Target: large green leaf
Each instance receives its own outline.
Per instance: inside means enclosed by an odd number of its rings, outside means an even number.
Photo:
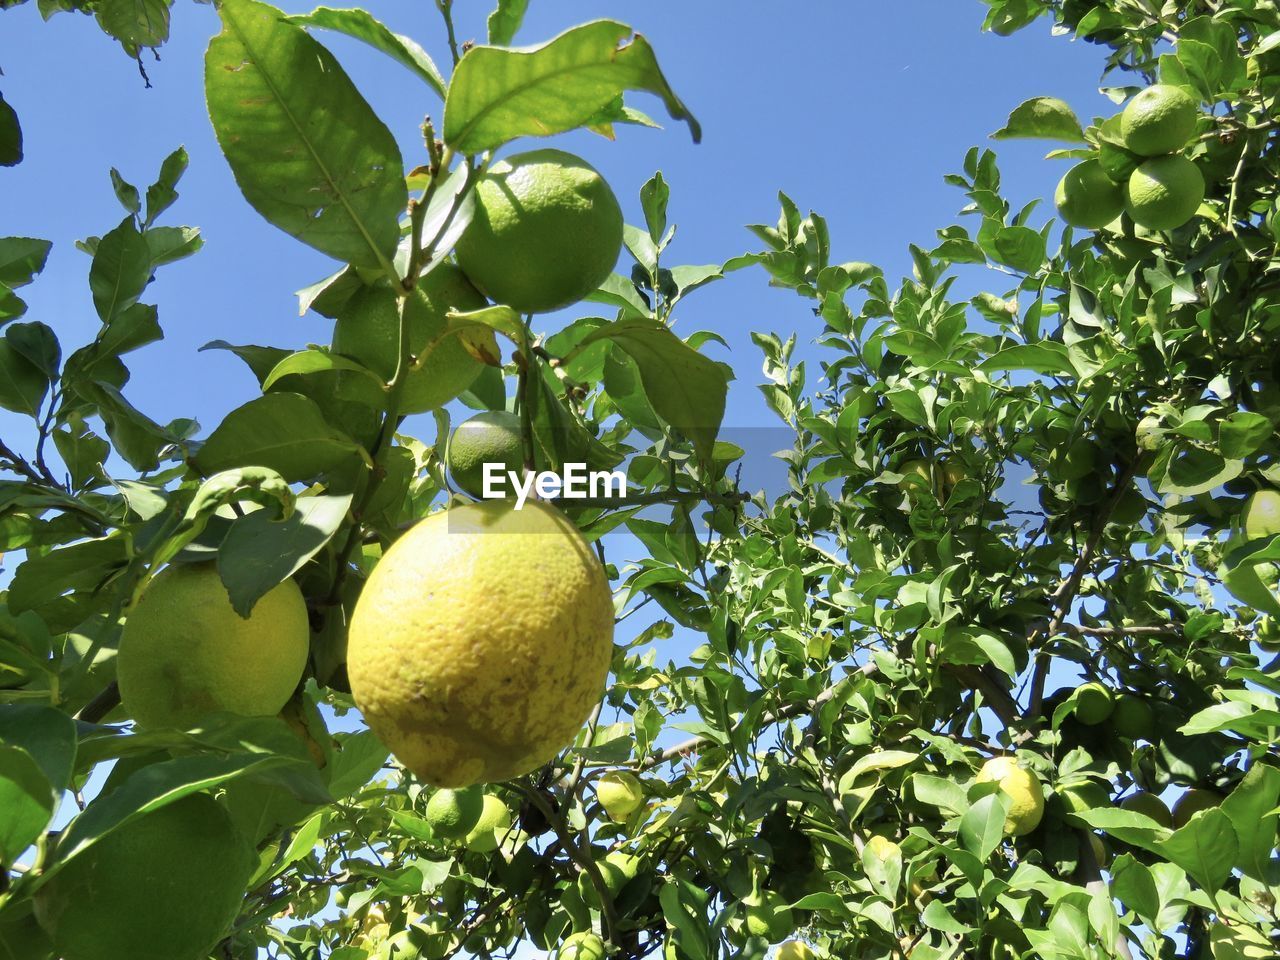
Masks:
[[[398,218],[408,202],[400,151],[391,133],[375,114],[329,51],[275,8],[252,0],[225,0],[220,7],[224,30],[210,42],[205,61],[206,96],[217,138],[247,201],[272,224],[332,257],[363,266],[388,269],[400,237]]]
[[[20,747],[0,746],[0,807],[5,813],[0,819],[0,865],[10,865],[34,842],[51,819],[55,806],[55,794],[50,782],[32,756]]]
[[[7,339],[0,340],[0,407],[33,417],[37,415],[48,387],[48,378]]]
[[[505,45],[510,43],[520,26],[527,10],[528,0],[497,0],[497,5],[487,19],[488,43],[495,45]]]
[[[1239,851],[1237,835],[1228,815],[1218,808],[1202,812],[1158,846],[1167,859],[1183,869],[1206,890],[1219,890],[1234,866]]]
[[[273,469],[290,482],[310,479],[357,453],[358,447],[351,439],[329,425],[315,402],[300,394],[280,392],[262,396],[232,411],[204,443],[195,457],[196,466],[207,475],[242,466],[264,466]]]
[[[116,227],[101,238],[96,247],[89,275],[89,282],[95,307],[101,320],[107,324],[124,310],[136,303],[150,280],[153,268],[150,248],[145,238],[137,229],[132,216],[126,216]]]
[[[1275,811],[1280,799],[1280,770],[1262,763],[1256,763],[1221,805],[1221,810],[1229,819],[1236,833],[1238,844],[1237,866],[1250,876],[1260,880],[1266,877],[1276,839],[1277,825],[1280,820]]]
[[[1035,138],[1080,143],[1085,141],[1080,122],[1068,104],[1059,99],[1051,97],[1037,97],[1024,102],[1012,112],[1004,127],[991,135],[993,139]]]
[[[700,126],[668,84],[646,39],[622,23],[603,19],[572,28],[541,46],[516,49],[477,45],[463,57],[450,84],[445,110],[444,139],[460,153],[474,154],[493,149],[521,136],[547,136],[589,124],[626,90],[646,90],[661,97],[672,117],[687,122],[695,142],[701,138]]]
[[[59,710],[42,705],[9,704],[0,706],[0,744],[22,748],[33,758],[54,789],[60,792],[69,786],[77,749],[77,735],[75,723],[71,717]]]
[[[319,7],[308,14],[288,17],[289,23],[337,31],[362,41],[386,54],[412,71],[443,99],[446,92],[444,79],[431,57],[417,42],[408,37],[395,33],[364,9],[337,9],[326,7]]]
[[[105,32],[118,40],[128,48],[160,46],[169,39],[171,0],[101,0],[96,8],[98,21]]]
[[[0,283],[11,288],[19,287],[31,282],[34,277],[43,270],[52,246],[51,241],[22,237],[10,237],[0,239]]]

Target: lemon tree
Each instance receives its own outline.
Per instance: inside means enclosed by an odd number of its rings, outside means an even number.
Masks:
[[[499,470],[499,490],[510,492],[509,473],[521,474],[524,464],[522,425],[519,416],[505,411],[486,411],[470,418],[458,425],[450,436],[447,457],[450,474],[459,488],[477,499],[484,495],[485,464],[491,464]]]

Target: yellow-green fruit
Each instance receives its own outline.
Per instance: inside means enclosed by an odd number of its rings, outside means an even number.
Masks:
[[[1085,725],[1097,725],[1108,719],[1112,714],[1114,706],[1111,690],[1099,683],[1091,682],[1077,687],[1075,691],[1076,707],[1075,716]]]
[[[523,467],[522,428],[520,417],[513,413],[502,411],[487,411],[468,419],[455,428],[448,443],[447,460],[451,476],[459,488],[476,498],[484,497],[484,469],[486,463],[498,464],[500,481],[494,485],[500,495],[512,493],[508,474],[514,472],[520,475]]]
[[[625,821],[644,803],[644,788],[636,775],[623,771],[609,771],[600,777],[596,784],[596,796],[609,818],[615,821]]]
[[[633,855],[620,851],[614,851],[597,862],[597,867],[606,889],[612,899],[616,899],[626,885],[638,874],[642,861]],[[578,874],[578,894],[584,902],[593,906],[599,906],[599,897],[596,888],[589,875],[585,871]]]
[[[920,459],[913,459],[900,464],[895,471],[904,477],[898,484],[902,489],[908,491],[933,489],[933,480],[932,467],[927,461]]]
[[[1075,822],[1072,815],[1082,813],[1091,810],[1104,808],[1110,805],[1108,790],[1096,781],[1085,781],[1058,788],[1058,795],[1067,813],[1067,819]]]
[[[1001,791],[1009,797],[1010,804],[1005,824],[1005,833],[1012,836],[1019,836],[1032,832],[1040,823],[1044,810],[1044,794],[1042,785],[1034,773],[1020,766],[1014,757],[1000,756],[989,759],[984,763],[977,777],[977,783],[996,782]]]
[[[809,945],[801,941],[791,940],[780,945],[776,953],[776,960],[816,960],[816,954]]]
[[[1203,177],[1193,162],[1179,155],[1170,155],[1147,160],[1132,172],[1126,186],[1126,209],[1135,223],[1152,230],[1170,230],[1181,226],[1193,217],[1204,198],[1205,188]]]
[[[209,796],[195,793],[118,827],[72,860],[35,894],[35,915],[64,960],[203,960],[237,916],[257,858],[234,828],[226,811]]]
[[[502,800],[494,795],[486,794],[483,798],[481,811],[477,822],[467,834],[464,843],[468,850],[479,853],[490,853],[496,849],[512,826],[512,816],[510,810]]]
[[[1167,806],[1158,796],[1144,791],[1138,791],[1123,799],[1119,805],[1121,809],[1143,815],[1165,827],[1172,827],[1172,816]]]
[[[453,788],[512,779],[547,763],[571,741],[603,693],[613,651],[613,603],[608,581],[600,562],[571,521],[552,506],[534,502],[517,511],[507,500],[457,506],[422,520],[391,547],[373,571],[359,598],[349,630],[348,671],[352,693],[369,726],[407,768],[429,783]]]
[[[1173,153],[1182,149],[1194,133],[1198,114],[1197,103],[1181,88],[1165,84],[1157,84],[1145,89],[1132,98],[1121,114],[1121,134],[1128,149],[1141,156],[1150,157]]]
[[[1242,515],[1242,525],[1246,538],[1251,540],[1264,538],[1280,534],[1280,492],[1273,490],[1260,490],[1249,498]]]
[[[451,325],[446,315],[451,311],[468,312],[484,308],[488,303],[456,266],[446,262],[437,266],[421,279],[406,308],[410,352],[416,362],[406,379],[399,401],[399,413],[410,414],[436,409],[468,390],[485,366],[469,351],[458,333],[448,334]],[[387,382],[395,375],[399,351],[399,300],[389,283],[384,281],[360,289],[343,308],[334,327],[332,350],[357,360]],[[341,382],[345,397],[380,407],[385,401],[382,388],[365,375],[344,372]],[[480,354],[496,359],[499,351],[492,333],[467,329],[464,336]]]
[[[1172,821],[1174,829],[1180,829],[1188,823],[1196,813],[1218,807],[1222,802],[1222,796],[1211,790],[1196,788],[1192,788],[1183,793],[1175,802],[1172,808]]]
[[[1110,179],[1098,159],[1090,159],[1076,165],[1059,182],[1055,195],[1055,202],[1058,212],[1065,222],[1073,226],[1093,230],[1100,229],[1115,220],[1124,210],[1124,193],[1122,187]]]
[[[310,632],[306,605],[296,582],[287,579],[256,602],[247,620],[235,611],[214,564],[173,564],[154,578],[129,616],[122,635],[117,660],[118,683],[123,706],[141,727],[195,727],[208,713],[227,712],[249,716],[275,715],[282,709],[299,683],[308,657]]]
[[[477,825],[481,816],[485,797],[479,789],[472,788],[456,791],[445,788],[436,791],[427,802],[424,819],[431,825],[434,835],[442,839],[451,840],[463,840]]]
[[[602,960],[606,955],[605,945],[599,936],[589,932],[579,932],[569,936],[561,943],[555,955],[556,960]]]
[[[792,912],[785,899],[775,892],[767,891],[753,892],[742,900],[744,911],[744,927],[748,935],[763,938],[771,943],[776,943],[792,933],[796,929]]]
[[[547,312],[579,302],[608,278],[617,260],[623,237],[623,217],[615,196],[601,175],[581,158],[556,149],[543,149],[515,155],[493,165],[476,186],[474,217],[456,246],[457,261],[474,284],[492,299],[526,314]]]
[[[1142,697],[1134,694],[1123,694],[1115,700],[1110,720],[1112,729],[1118,734],[1130,739],[1151,741],[1154,737],[1156,728],[1154,713],[1150,703]]]

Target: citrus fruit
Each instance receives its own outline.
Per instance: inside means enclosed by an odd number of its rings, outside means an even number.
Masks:
[[[1111,691],[1101,683],[1091,682],[1077,687],[1074,694],[1076,701],[1075,715],[1085,725],[1097,725],[1108,719],[1111,715],[1114,707]]]
[[[611,899],[616,899],[626,885],[638,874],[642,861],[633,855],[620,851],[614,851],[598,861],[597,866],[605,887]],[[598,893],[589,875],[585,871],[578,874],[578,893],[584,903],[593,906],[600,906]]]
[[[208,795],[192,794],[123,824],[70,860],[35,895],[35,914],[63,960],[203,960],[235,919],[257,858],[234,828],[226,811]]]
[[[1126,203],[1128,212],[1135,223],[1152,230],[1169,230],[1179,227],[1192,218],[1204,198],[1205,187],[1203,177],[1193,162],[1181,156],[1173,155],[1147,160],[1132,173],[1126,186]]]
[[[898,485],[903,490],[909,492],[917,490],[932,490],[934,486],[932,468],[928,462],[922,459],[913,459],[905,462],[897,468],[896,472],[903,476]]]
[[[1251,540],[1264,538],[1280,534],[1280,491],[1270,490],[1260,490],[1252,495],[1247,502],[1242,515],[1242,525],[1246,538]]]
[[[457,261],[474,284],[490,298],[524,313],[548,312],[578,302],[607,279],[617,261],[623,234],[623,216],[613,192],[598,172],[581,158],[553,148],[518,154],[494,164],[475,186],[475,215],[456,246]]]
[[[816,954],[809,945],[801,941],[791,940],[780,945],[776,953],[776,960],[816,960]]]
[[[754,891],[742,900],[744,911],[744,927],[749,936],[761,937],[771,943],[776,943],[792,933],[795,929],[794,917],[790,908],[785,899],[775,892],[767,891]]]
[[[1015,758],[1007,756],[998,756],[990,759],[983,764],[976,779],[978,783],[995,782],[1011,800],[1005,824],[1005,833],[1012,836],[1020,836],[1031,832],[1040,824],[1044,810],[1044,798],[1043,787],[1034,773],[1020,766]]]
[[[283,708],[301,678],[308,657],[310,630],[305,602],[295,581],[286,579],[257,601],[247,620],[234,610],[214,564],[172,564],[153,579],[128,617],[119,645],[117,671],[122,705],[140,726],[192,728],[209,713],[221,711],[250,716],[275,715]]]
[[[405,309],[409,330],[408,346],[415,364],[407,376],[399,402],[399,413],[410,414],[436,409],[469,389],[485,365],[468,351],[459,333],[449,334],[450,322],[447,318],[449,311],[467,312],[483,308],[488,303],[455,265],[446,262],[438,265],[419,280],[417,289]],[[332,338],[332,351],[353,358],[387,382],[395,375],[399,356],[399,299],[389,283],[382,281],[359,289],[339,312]],[[379,408],[385,403],[384,391],[366,375],[343,372],[340,383],[345,397]],[[477,351],[496,358],[499,352],[492,332],[477,333],[469,328],[465,336]]]
[[[469,851],[481,853],[489,853],[496,849],[510,830],[512,823],[511,811],[500,798],[490,794],[484,794],[479,819],[465,837],[464,843]]]
[[[480,819],[484,804],[484,795],[477,789],[452,790],[445,787],[433,793],[426,805],[424,816],[437,837],[448,840],[462,840],[475,828]]]
[[[596,782],[596,796],[609,818],[615,821],[625,821],[644,804],[644,793],[642,784],[636,776],[626,771],[609,771],[602,775]]]
[[[1076,822],[1072,815],[1109,806],[1110,802],[1108,790],[1098,782],[1090,780],[1074,783],[1057,789],[1057,793],[1067,813],[1067,820]]]
[[[613,651],[613,604],[608,581],[597,557],[568,518],[549,505],[532,501],[519,511],[505,500],[455,506],[426,518],[401,537],[385,554],[365,585],[352,616],[348,649],[348,671],[352,693],[371,728],[405,766],[429,783],[453,788],[520,777],[552,759],[574,736],[603,693]]]
[[[1155,84],[1141,91],[1130,100],[1121,114],[1121,134],[1129,151],[1145,157],[1153,157],[1176,152],[1184,147],[1195,131],[1198,109],[1195,100],[1181,88],[1166,84]]]
[[[1171,827],[1173,822],[1170,811],[1163,801],[1156,795],[1143,791],[1138,791],[1123,799],[1119,805],[1121,809],[1143,815],[1165,827]]]
[[[1114,705],[1110,719],[1112,728],[1119,735],[1135,740],[1152,740],[1155,733],[1155,718],[1151,705],[1141,696],[1126,693],[1115,699]]]
[[[478,414],[458,425],[453,432],[448,445],[447,460],[450,473],[458,487],[475,498],[482,498],[484,491],[484,464],[489,463],[497,464],[501,469],[501,483],[496,485],[498,490],[510,492],[508,472],[522,473],[524,460],[521,437],[522,429],[520,417],[513,413],[502,411],[489,411]]]
[[[1196,813],[1209,809],[1218,807],[1222,802],[1222,796],[1213,791],[1200,788],[1192,788],[1183,793],[1174,803],[1172,809],[1172,821],[1174,829],[1180,829],[1188,823]]]
[[[1066,223],[1081,228],[1095,230],[1104,227],[1120,215],[1124,208],[1124,195],[1122,187],[1110,180],[1098,159],[1089,159],[1078,164],[1068,171],[1059,183],[1055,193],[1055,204],[1060,215]]]
[[[579,932],[569,936],[561,943],[555,955],[556,960],[604,960],[606,953],[605,945],[600,937],[590,932]]]

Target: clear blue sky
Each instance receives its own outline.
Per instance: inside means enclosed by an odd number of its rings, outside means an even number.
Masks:
[[[776,220],[779,188],[830,219],[835,259],[875,261],[895,276],[908,268],[907,243],[931,244],[963,200],[940,180],[1022,100],[1040,94],[1060,95],[1086,117],[1112,109],[1096,90],[1101,50],[1050,36],[1046,22],[1007,40],[979,33],[985,6],[976,1],[898,0],[892,4],[828,0],[793,3],[729,0],[535,0],[517,42],[538,43],[577,22],[606,15],[629,23],[649,37],[672,84],[704,124],[704,143],[694,147],[682,125],[653,130],[620,127],[616,143],[583,133],[556,138],[557,144],[588,157],[611,181],[631,221],[641,223],[636,190],[658,168],[672,184],[672,218],[680,224],[675,261],[706,264],[758,247],[743,225]],[[107,182],[109,166],[144,188],[169,150],[184,143],[192,158],[179,200],[163,222],[197,225],[207,246],[193,259],[164,268],[144,299],[158,304],[167,340],[131,356],[130,400],[159,422],[194,415],[210,431],[225,412],[255,395],[249,371],[230,354],[194,351],[213,338],[293,347],[328,340],[327,321],[315,315],[298,318],[293,291],[332,271],[334,263],[263,222],[243,201],[214,142],[202,94],[202,52],[218,23],[212,7],[183,1],[173,8],[172,40],[146,65],[154,88],[146,89],[135,66],[86,16],[61,14],[44,24],[33,3],[0,14],[0,88],[25,124],[26,161],[0,173],[0,235],[29,235],[55,241],[43,280],[23,291],[32,318],[52,325],[69,351],[97,329],[86,282],[88,258],[73,247],[75,239],[104,232],[123,216]],[[696,295],[679,315],[680,330],[713,329],[727,339],[738,378],[731,391],[726,425],[760,424],[759,357],[747,334],[755,328],[797,333],[802,342],[818,333],[818,322],[792,294],[768,289],[763,272],[750,269]],[[417,127],[424,113],[440,116],[440,105],[415,78],[371,49],[333,34],[320,33],[397,136],[409,166],[422,161]],[[1051,192],[1064,164],[1043,162],[1044,143],[1002,145],[1007,188],[1015,206]],[[395,30],[413,35],[445,66],[444,34],[432,2],[369,2],[368,7]],[[460,37],[483,39],[486,0],[457,0]],[[0,436],[23,448],[30,424],[0,410]],[[660,103],[638,94],[635,104],[663,120]],[[289,12],[304,12],[311,5],[289,1]],[[538,324],[548,331],[559,327],[554,317]]]

